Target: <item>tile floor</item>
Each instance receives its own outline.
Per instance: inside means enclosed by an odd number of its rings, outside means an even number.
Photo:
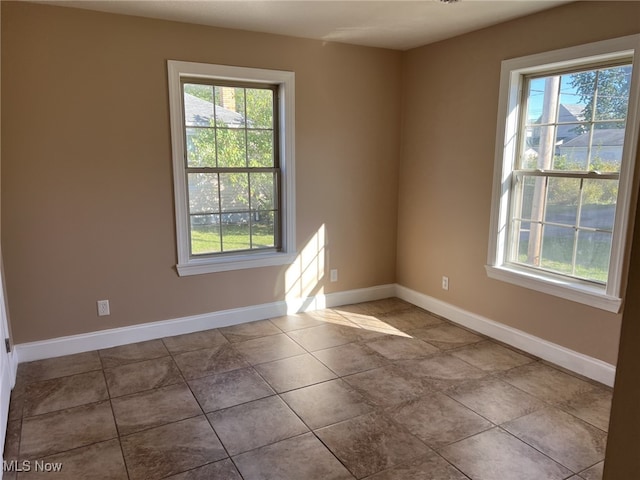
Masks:
[[[379,480],[505,480],[601,479],[612,390],[459,327],[395,298],[278,318],[19,365],[11,404],[5,458],[25,470],[5,472],[5,479],[225,479],[322,480],[363,478]],[[51,470],[62,464],[62,472],[36,472],[36,466]]]

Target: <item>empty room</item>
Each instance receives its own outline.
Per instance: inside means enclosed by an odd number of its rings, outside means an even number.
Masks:
[[[0,352],[0,444],[4,445],[2,479],[224,479],[625,480],[640,477],[640,351],[640,229],[637,224],[640,117],[640,1],[507,0],[341,1],[1,1],[0,328],[5,345]]]

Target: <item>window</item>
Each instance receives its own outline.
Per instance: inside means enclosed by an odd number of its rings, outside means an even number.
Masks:
[[[505,61],[502,66],[489,256],[487,270],[490,277],[615,312],[620,309],[627,229],[632,209],[633,176],[639,123],[638,119],[640,35],[627,37]]]
[[[287,264],[295,258],[293,145],[294,111],[294,73],[286,72],[183,62],[169,61],[168,66],[178,257],[177,270],[181,276],[237,269]]]

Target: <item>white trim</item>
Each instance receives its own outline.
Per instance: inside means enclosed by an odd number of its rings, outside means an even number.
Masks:
[[[465,310],[440,300],[397,284],[396,296],[413,304],[465,327],[522,350],[579,374],[610,386],[614,384],[616,367],[608,363],[569,349],[471,312]]]
[[[640,34],[622,37],[503,61],[501,67],[500,88],[496,137],[493,187],[487,262],[487,273],[489,277],[608,311],[618,312],[622,303],[624,280],[623,274],[627,252],[628,231],[632,231],[635,206],[634,201],[634,172],[640,120]],[[564,281],[558,281],[554,275],[542,271],[534,274],[508,263],[506,252],[508,226],[509,192],[514,159],[517,151],[517,140],[522,79],[525,74],[539,74],[564,68],[568,69],[576,66],[620,59],[631,59],[633,65],[625,139],[623,149],[619,188],[611,250],[609,274],[606,286],[599,286],[568,278]]]
[[[395,296],[466,327],[609,386],[613,386],[615,375],[615,366],[473,313],[397,284],[388,284],[379,286],[327,294],[290,301],[282,301],[138,325],[15,345],[10,357],[12,366],[11,370],[14,382],[17,363],[21,363],[106,348],[154,339],[243,323],[295,313],[382,299]]]
[[[224,271],[290,264],[296,256],[295,219],[295,72],[167,60],[174,185],[174,193],[178,262],[176,268],[180,276],[210,273]],[[183,116],[183,99],[180,84],[181,77],[197,77],[236,81],[261,82],[279,85],[279,94],[280,167],[282,174],[282,198],[280,207],[282,224],[282,252],[251,252],[246,254],[203,257],[191,257],[190,253],[188,232],[189,226],[184,159]]]
[[[118,328],[14,345],[14,351],[20,363],[101,349],[171,336],[244,323],[288,314],[380,299],[395,296],[395,284],[332,293],[291,301],[282,301],[215,312],[205,314]]]
[[[566,277],[547,275],[536,275],[532,269],[520,269],[515,266],[497,266],[485,265],[486,271],[489,278],[506,282],[543,293],[555,296],[614,313],[618,313],[622,304],[622,298],[606,295],[603,289],[595,288],[588,284],[578,285],[574,282],[567,281]]]

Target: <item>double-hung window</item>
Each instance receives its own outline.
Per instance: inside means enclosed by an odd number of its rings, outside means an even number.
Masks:
[[[633,177],[639,122],[638,118],[640,37],[636,35],[537,55],[503,61],[495,167],[492,218],[488,271],[491,277],[614,312],[620,309],[628,225],[632,208]]]
[[[276,71],[170,61],[168,65],[171,117],[179,275],[186,275],[290,263],[294,255],[293,98],[293,73]]]

